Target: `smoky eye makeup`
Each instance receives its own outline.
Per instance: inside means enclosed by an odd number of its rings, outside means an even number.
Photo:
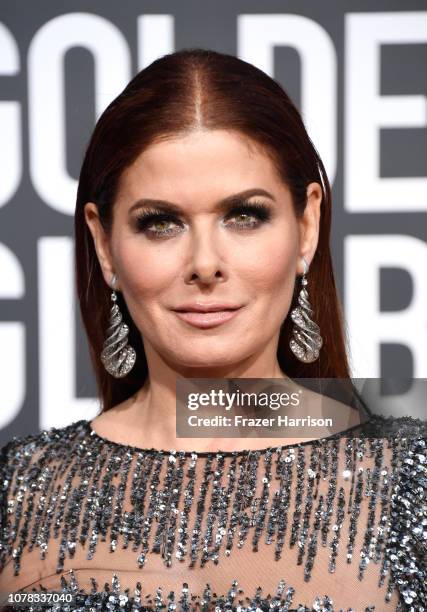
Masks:
[[[243,202],[232,207],[226,214],[225,221],[232,218],[240,217],[244,217],[242,224],[245,224],[245,219],[252,217],[256,220],[252,225],[258,225],[271,219],[272,213],[271,206],[258,201],[254,201],[252,202]]]
[[[145,207],[138,210],[135,215],[133,223],[136,232],[145,234],[148,238],[159,238],[173,236],[178,234],[185,229],[186,224],[180,215],[175,212],[154,208]],[[272,206],[259,201],[243,201],[234,204],[229,207],[223,216],[222,223],[225,227],[230,227],[239,230],[249,230],[258,228],[269,221],[273,216]]]
[[[175,235],[184,229],[185,225],[184,223],[176,213],[171,213],[153,208],[141,208],[134,217],[134,226],[136,233],[142,233],[150,237],[166,237],[171,235]]]

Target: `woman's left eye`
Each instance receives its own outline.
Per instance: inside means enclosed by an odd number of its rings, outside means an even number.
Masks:
[[[237,220],[232,224],[240,228],[247,228],[256,227],[269,220],[271,216],[269,208],[263,204],[259,203],[253,203],[240,206],[230,211],[226,220],[233,219]]]
[[[231,218],[235,218],[237,226],[238,225],[244,225],[246,226],[251,225],[255,225],[259,223],[259,219],[256,215],[245,213],[240,213]]]

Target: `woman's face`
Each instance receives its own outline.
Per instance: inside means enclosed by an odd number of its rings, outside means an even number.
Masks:
[[[289,191],[276,174],[272,162],[261,150],[238,134],[226,131],[197,131],[187,136],[154,144],[144,151],[122,175],[117,198],[114,204],[113,224],[110,239],[102,232],[94,203],[86,204],[86,219],[92,232],[105,280],[110,286],[112,273],[117,275],[117,288],[122,292],[130,313],[143,338],[146,351],[155,351],[172,367],[211,367],[235,364],[276,347],[281,324],[289,312],[296,275],[302,273],[301,254],[310,263],[317,246],[321,188],[317,182],[309,186],[306,213],[299,223],[295,216]],[[212,309],[218,312],[199,312]]]

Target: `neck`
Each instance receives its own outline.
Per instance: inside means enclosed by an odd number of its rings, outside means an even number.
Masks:
[[[176,448],[192,450],[196,448],[196,441],[198,450],[205,448],[220,448],[225,449],[225,445],[240,446],[246,449],[247,439],[238,440],[229,438],[176,438],[176,382],[178,378],[288,378],[281,369],[277,360],[276,350],[255,357],[253,356],[237,364],[229,364],[216,367],[209,367],[205,366],[197,367],[192,366],[172,367],[153,350],[149,343],[144,343],[149,371],[149,377],[141,389],[133,396],[131,406],[127,409],[126,420],[133,432],[133,438],[137,435],[139,439],[147,441],[149,446],[157,448]],[[269,439],[265,439],[266,447]]]

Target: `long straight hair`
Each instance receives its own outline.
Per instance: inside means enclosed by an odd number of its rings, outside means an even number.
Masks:
[[[79,178],[75,215],[75,274],[78,299],[103,412],[131,396],[142,386],[148,375],[147,363],[141,336],[129,313],[122,295],[118,292],[118,304],[129,327],[129,342],[136,349],[137,359],[131,372],[124,378],[116,379],[106,372],[100,359],[111,307],[111,290],[105,283],[96,253],[93,240],[84,216],[84,206],[89,200],[96,203],[104,231],[110,236],[115,201],[121,174],[145,149],[155,142],[186,135],[195,130],[231,130],[246,137],[262,148],[271,160],[278,174],[290,190],[296,219],[302,218],[307,201],[306,189],[310,182],[319,182],[323,187],[318,245],[308,273],[309,300],[314,311],[313,318],[320,327],[323,343],[319,358],[315,362],[306,364],[299,361],[289,348],[293,324],[288,315],[281,327],[277,354],[279,365],[291,378],[350,378],[343,315],[335,283],[330,248],[331,208],[331,189],[323,163],[306,130],[298,110],[280,84],[255,66],[234,56],[205,49],[189,48],[163,56],[138,73],[104,111],[96,125],[87,147]],[[293,299],[295,304],[300,284],[295,282]]]

